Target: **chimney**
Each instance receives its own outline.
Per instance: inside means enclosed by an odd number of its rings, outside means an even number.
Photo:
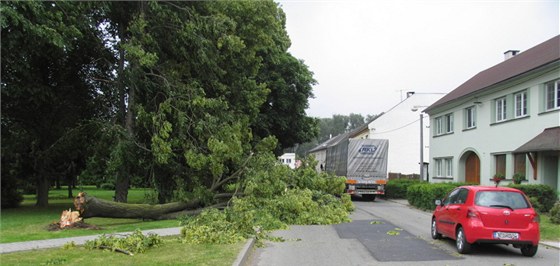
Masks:
[[[519,50],[509,50],[505,52],[504,53],[504,61],[509,59],[515,56],[519,53]]]

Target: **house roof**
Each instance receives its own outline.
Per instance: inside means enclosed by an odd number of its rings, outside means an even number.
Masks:
[[[494,66],[479,73],[449,93],[444,97],[437,101],[424,111],[428,113],[435,108],[476,92],[481,91],[493,85],[510,79],[547,64],[551,63],[560,59],[560,34],[550,39]]]
[[[560,126],[558,127],[546,128],[544,131],[532,139],[515,150],[514,149],[514,153],[522,153],[544,151],[560,151]]]

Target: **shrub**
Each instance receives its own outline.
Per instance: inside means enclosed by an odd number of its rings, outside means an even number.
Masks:
[[[443,199],[449,192],[455,188],[465,184],[459,183],[418,183],[420,184],[415,184],[409,187],[407,193],[407,199],[410,204],[420,209],[427,210],[433,210],[436,208],[434,203],[436,199]]]
[[[415,184],[418,184],[422,182],[422,181],[415,179],[391,179],[393,180],[389,180],[385,188],[385,198],[394,198],[403,199],[407,197],[407,192],[409,187]]]
[[[111,183],[104,183],[100,185],[100,188],[104,190],[115,190],[115,185]]]
[[[551,222],[556,224],[560,224],[560,201],[557,201],[552,208],[551,207],[550,214]]]
[[[9,180],[9,178],[2,177],[1,184],[1,208],[3,209],[10,208],[14,208],[18,207],[23,200],[23,198],[22,194],[18,191],[14,181],[17,181],[15,180]]]
[[[522,191],[530,198],[534,197],[538,199],[538,204],[533,204],[535,209],[540,212],[545,213],[550,211],[550,210],[558,199],[558,196],[554,190],[549,186],[542,184],[523,184],[519,185],[511,184],[507,186],[518,189]]]
[[[516,184],[521,184],[522,182],[522,181],[526,180],[526,178],[524,174],[522,173],[515,173],[512,178],[515,185]]]

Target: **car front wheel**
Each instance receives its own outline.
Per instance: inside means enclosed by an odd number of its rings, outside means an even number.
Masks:
[[[440,239],[442,236],[437,230],[436,218],[435,217],[432,219],[431,228],[431,235],[433,239]]]
[[[471,244],[468,243],[466,239],[466,236],[462,227],[459,227],[456,234],[456,245],[457,249],[460,254],[466,254],[470,252],[471,248]]]
[[[529,257],[533,257],[537,252],[538,248],[538,245],[532,246],[534,245],[526,245],[521,247],[521,253],[525,256]]]

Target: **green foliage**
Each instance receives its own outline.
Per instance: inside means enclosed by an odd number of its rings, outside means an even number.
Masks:
[[[516,184],[521,184],[522,181],[526,180],[526,178],[524,174],[522,173],[515,173],[512,178],[515,185]]]
[[[390,180],[389,180],[385,187],[385,197],[388,198],[402,199],[407,197],[407,192],[409,187],[415,184],[421,183],[421,181],[416,179],[392,179]]]
[[[141,230],[137,229],[131,234],[127,236],[123,237],[111,236],[103,235],[93,240],[87,241],[86,240],[85,247],[89,249],[109,249],[113,251],[119,250],[134,253],[144,253],[148,248],[158,247],[162,243],[162,239],[158,235],[154,234],[149,234],[146,236],[142,234]]]
[[[411,205],[423,210],[434,210],[436,206],[434,203],[436,199],[443,199],[449,192],[455,188],[465,184],[459,183],[419,183],[409,187],[407,193],[407,200]]]
[[[190,243],[232,243],[254,235],[259,239],[267,238],[266,232],[271,230],[284,228],[292,224],[331,224],[349,221],[348,214],[354,208],[349,195],[342,194],[344,187],[344,179],[315,172],[313,165],[304,163],[300,169],[293,170],[279,163],[271,152],[257,153],[251,160],[245,174],[243,197],[233,199],[229,207],[222,212],[215,210],[207,210],[195,218],[187,218],[184,222],[185,226],[182,230],[183,241]]]
[[[112,183],[104,183],[100,185],[100,188],[104,190],[115,190],[115,185]]]
[[[285,15],[277,3],[268,1],[92,2],[60,1],[56,2],[16,1],[3,3],[0,24],[2,28],[2,135],[3,174],[8,173],[29,187],[50,183],[51,175],[80,176],[81,184],[115,183],[117,201],[126,201],[126,191],[131,183],[155,186],[159,202],[171,201],[176,196],[182,197],[198,193],[201,188],[215,192],[232,182],[222,182],[242,168],[242,160],[255,150],[255,143],[274,135],[279,149],[312,139],[317,135],[317,120],[306,116],[305,110],[312,95],[313,75],[306,65],[288,52],[290,41],[285,28]],[[48,198],[48,186],[42,185],[38,199],[45,205]],[[76,130],[95,120],[93,130]],[[68,138],[67,133],[80,131],[82,138]]]
[[[550,210],[550,219],[552,223],[556,224],[560,224],[560,201],[557,201],[554,205]]]
[[[244,239],[244,234],[246,230],[238,230],[243,228],[238,227],[244,224],[232,222],[228,217],[227,212],[222,212],[216,209],[210,209],[205,211],[193,218],[188,219],[182,222],[181,236],[184,243],[197,244],[205,243],[220,244],[230,244],[238,242]]]
[[[554,190],[549,186],[542,184],[523,184],[519,185],[511,184],[507,186],[518,189],[522,191],[530,198],[536,198],[535,202],[532,201],[534,208],[540,212],[545,213],[549,212],[549,211],[553,206],[558,199],[558,196]]]
[[[536,211],[541,212],[542,212],[543,206],[540,202],[539,199],[539,197],[532,196],[528,198],[532,206]]]
[[[1,181],[1,209],[11,208],[15,208],[19,206],[23,200],[23,196],[17,189],[17,180],[13,176],[7,175],[3,175]]]

